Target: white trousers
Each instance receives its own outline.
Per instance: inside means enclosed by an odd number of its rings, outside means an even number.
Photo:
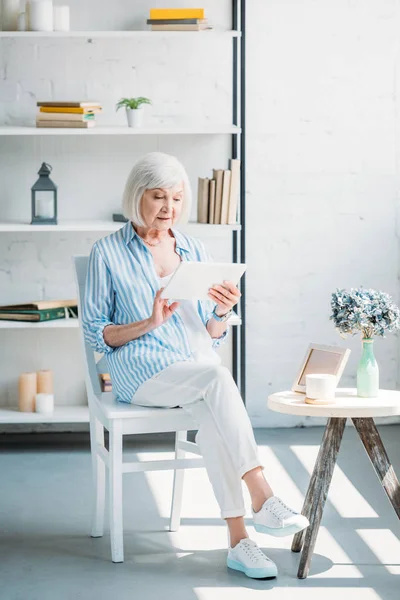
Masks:
[[[225,366],[183,361],[171,365],[141,385],[131,399],[134,404],[145,406],[164,407],[181,407],[191,415],[199,427],[195,440],[201,451],[209,478],[223,518],[243,516],[246,514],[244,503],[241,477],[250,470],[258,466],[264,469],[259,457],[252,426],[238,389],[229,370]]]

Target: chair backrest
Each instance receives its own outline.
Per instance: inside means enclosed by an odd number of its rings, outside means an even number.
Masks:
[[[78,316],[80,328],[80,334],[85,360],[85,381],[89,404],[95,395],[100,399],[102,393],[99,379],[97,363],[95,357],[95,352],[85,340],[84,335],[81,318],[82,314],[82,308],[84,300],[88,263],[88,256],[73,256],[74,263],[75,279],[78,295]]]

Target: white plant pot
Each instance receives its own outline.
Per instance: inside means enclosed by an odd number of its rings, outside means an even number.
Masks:
[[[142,126],[143,120],[143,116],[144,112],[143,108],[134,109],[126,108],[126,112],[127,116],[128,126],[134,128],[138,128]]]

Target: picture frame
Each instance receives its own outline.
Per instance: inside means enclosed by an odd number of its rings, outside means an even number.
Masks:
[[[291,389],[293,392],[306,393],[306,374],[313,374],[324,373],[336,375],[336,385],[338,385],[351,352],[351,350],[337,346],[331,346],[311,343],[308,347],[305,355]]]

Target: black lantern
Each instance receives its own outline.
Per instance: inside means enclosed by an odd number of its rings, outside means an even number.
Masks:
[[[57,224],[57,187],[50,178],[49,175],[52,169],[51,165],[43,162],[39,171],[39,178],[31,188],[32,208],[32,217],[31,224]]]

